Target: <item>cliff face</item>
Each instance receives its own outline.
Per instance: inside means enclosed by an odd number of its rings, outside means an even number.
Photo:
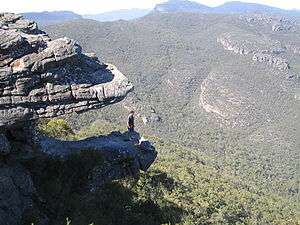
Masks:
[[[26,121],[43,117],[54,117],[68,113],[85,111],[90,109],[99,108],[120,100],[134,87],[129,82],[127,78],[113,66],[100,63],[97,58],[91,54],[86,54],[82,53],[81,47],[73,40],[66,38],[52,40],[44,33],[38,29],[35,23],[22,19],[22,17],[12,14],[2,14],[0,17],[0,55],[1,53],[0,61],[0,126],[10,125],[20,121]]]
[[[0,154],[1,159],[0,178],[0,189],[2,190],[0,202],[0,224],[20,224],[25,212],[30,215],[31,211],[38,215],[40,224],[48,224],[47,213],[39,208],[39,192],[34,183],[35,179],[20,162],[28,161],[32,158],[40,160],[51,159],[67,160],[70,156],[75,154],[80,155],[83,151],[95,152],[101,156],[105,163],[92,169],[93,178],[88,182],[86,190],[91,191],[108,181],[125,177],[138,175],[140,170],[146,171],[154,161],[157,154],[153,146],[149,142],[142,140],[137,133],[132,140],[126,140],[126,134],[117,133],[107,136],[94,138],[76,142],[64,142],[40,135],[33,130],[32,121],[41,118],[50,118],[71,113],[78,113],[103,107],[122,100],[134,87],[127,79],[115,66],[101,63],[93,53],[83,53],[81,48],[73,39],[65,38],[51,40],[47,34],[39,30],[36,23],[25,19],[18,15],[3,12],[0,16]]]
[[[278,41],[274,41],[269,38],[265,37],[259,38],[255,35],[232,33],[226,33],[222,35],[217,39],[218,43],[222,44],[223,48],[236,54],[245,55],[252,55],[252,60],[258,62],[266,64],[271,66],[279,70],[288,72],[290,67],[289,62],[286,58],[285,54],[287,53],[287,48],[283,44]]]

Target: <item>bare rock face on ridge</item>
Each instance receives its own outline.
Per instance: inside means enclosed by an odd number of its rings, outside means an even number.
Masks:
[[[217,42],[221,44],[225,50],[231,51],[236,54],[244,55],[251,55],[253,61],[255,61],[269,65],[279,70],[284,71],[288,71],[290,67],[289,62],[283,55],[287,50],[279,41],[275,41],[267,38],[258,38],[257,36],[249,34],[231,33],[225,33],[217,39]]]
[[[13,14],[0,14],[0,126],[5,126],[13,124],[20,121],[24,121],[46,117],[53,117],[69,113],[86,111],[90,109],[99,108],[112,103],[122,100],[133,87],[126,77],[112,65],[102,64],[94,55],[82,53],[81,47],[73,40],[66,38],[61,38],[56,40],[52,40],[43,32],[38,29],[36,23],[24,19],[20,16]]]

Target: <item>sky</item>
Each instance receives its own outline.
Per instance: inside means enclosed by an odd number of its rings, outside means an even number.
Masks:
[[[164,2],[167,0],[0,0],[0,12],[13,12],[17,13],[26,12],[39,12],[44,11],[65,10],[69,10],[75,12],[79,14],[93,14],[110,11],[121,9],[138,8],[152,8],[158,3]],[[274,6],[286,9],[300,9],[300,0],[241,0],[239,1],[254,2]],[[210,6],[216,6],[224,3],[227,0],[193,0],[203,4]]]

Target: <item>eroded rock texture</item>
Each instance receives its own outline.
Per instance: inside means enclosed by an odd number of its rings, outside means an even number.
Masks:
[[[244,20],[246,21],[253,26],[265,26],[269,28],[267,29],[272,29],[273,32],[292,32],[296,30],[297,28],[296,23],[292,20],[282,16],[278,15],[258,14],[250,14],[246,15],[241,15],[239,19]]]
[[[275,68],[283,71],[287,71],[290,68],[288,60],[282,55],[287,52],[287,48],[281,42],[272,40],[266,37],[260,37],[260,38],[255,35],[248,34],[234,33],[225,33],[216,40],[222,45],[225,50],[231,51],[236,54],[245,55],[251,55],[253,61],[264,63]]]
[[[66,38],[52,40],[43,32],[37,29],[36,23],[28,21],[17,15],[11,14],[0,14],[0,126],[10,125],[20,121],[25,121],[45,117],[53,117],[74,112],[80,112],[104,106],[120,100],[125,97],[132,87],[127,78],[112,65],[107,65],[99,62],[97,58],[83,53],[80,46],[73,40]]]

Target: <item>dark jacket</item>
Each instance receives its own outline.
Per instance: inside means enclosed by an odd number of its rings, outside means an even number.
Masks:
[[[134,126],[134,117],[131,113],[128,117],[128,127],[133,128]]]

